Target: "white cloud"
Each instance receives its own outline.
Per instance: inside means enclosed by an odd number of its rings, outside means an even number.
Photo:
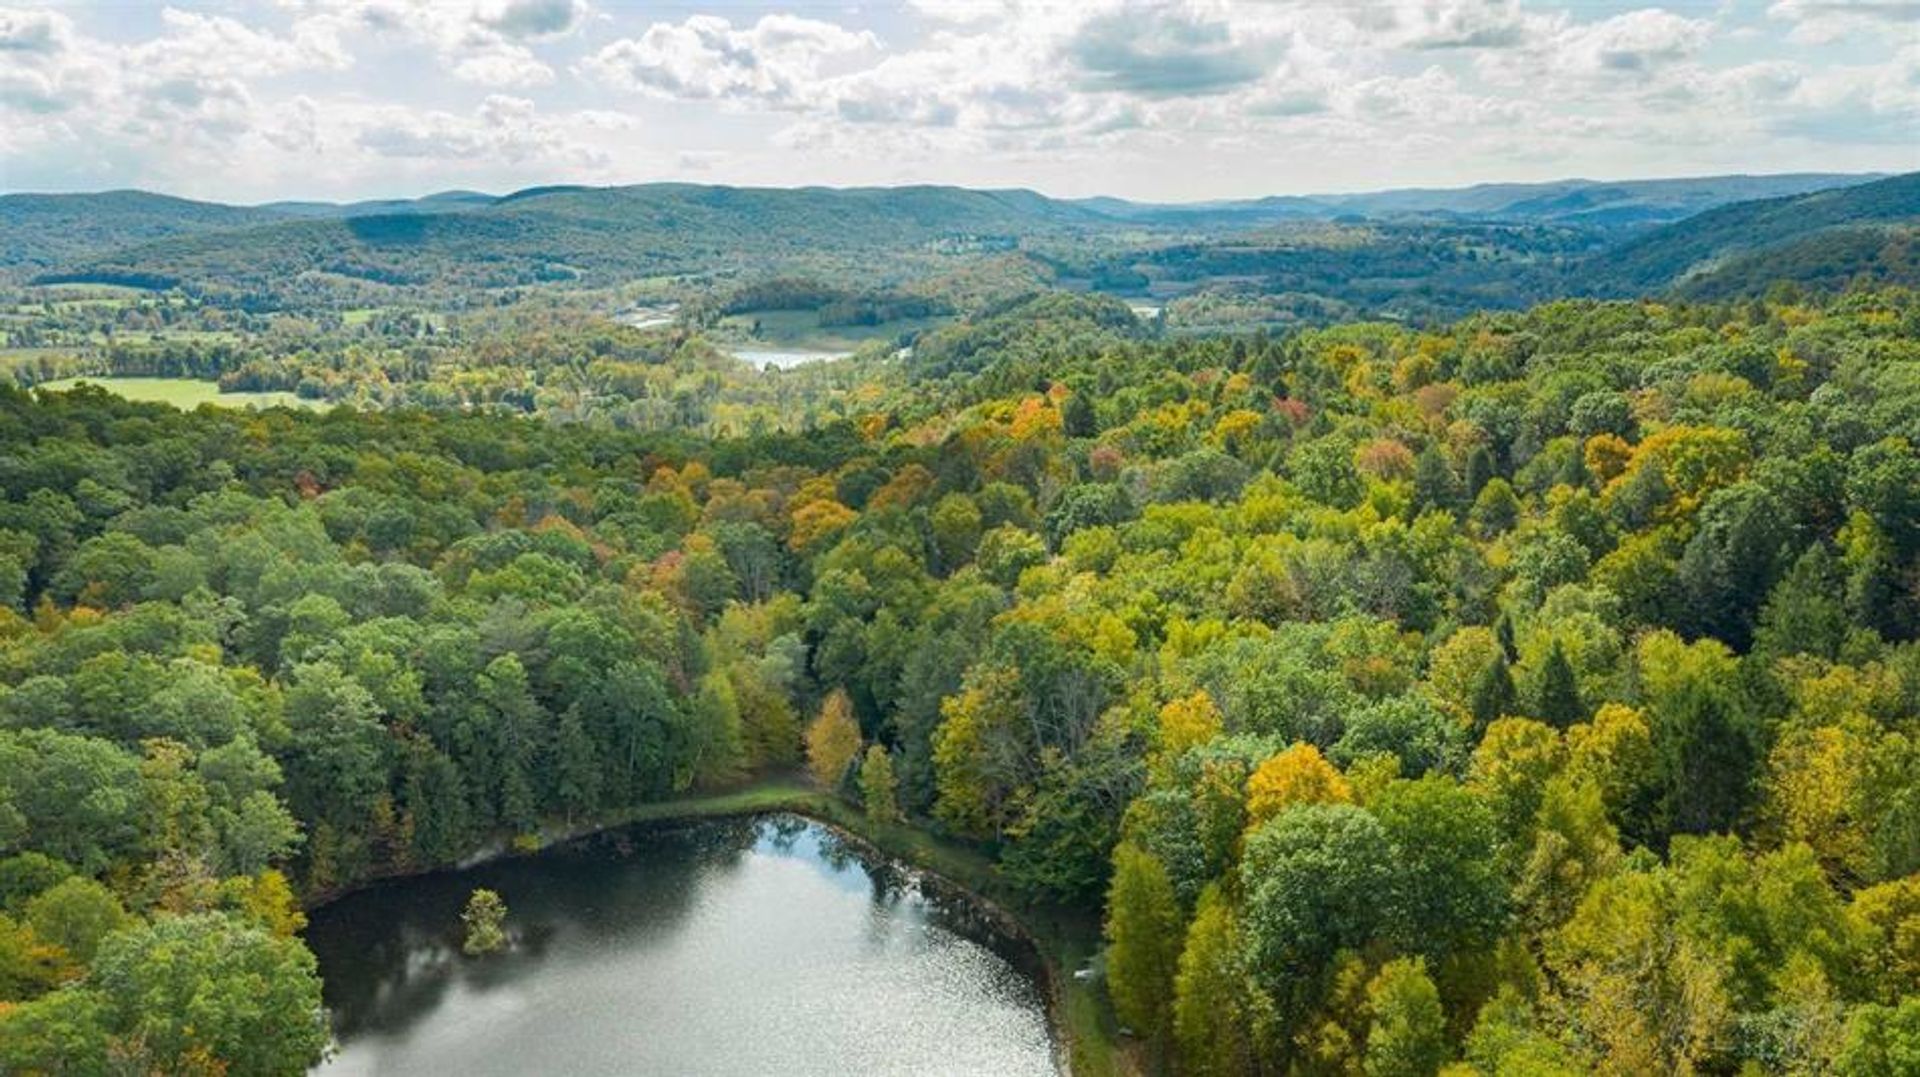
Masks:
[[[73,35],[71,19],[56,11],[35,10],[0,9],[0,55],[14,55],[43,56],[61,52],[69,46]]]
[[[525,87],[553,82],[555,70],[535,54],[529,44],[550,42],[573,33],[583,25],[591,10],[584,0],[301,0],[295,33],[330,41],[338,47],[367,38],[384,38],[425,45],[457,79],[492,87]]]
[[[1617,15],[1595,24],[1566,28],[1554,43],[1555,62],[1580,73],[1639,76],[1694,55],[1708,42],[1712,25],[1705,20],[1682,17],[1660,9],[1643,9]]]
[[[1908,39],[1912,41],[1920,24],[1920,0],[1777,0],[1767,11],[1771,18],[1793,23],[1792,38],[1797,41],[1817,44],[1831,41],[1856,33],[1884,33],[1890,30],[1904,30]]]
[[[610,86],[669,98],[751,100],[777,107],[801,106],[814,96],[823,73],[831,63],[857,54],[878,52],[880,42],[871,32],[854,32],[832,23],[786,15],[766,15],[749,27],[737,28],[725,17],[699,15],[677,23],[654,23],[641,36],[614,41],[583,62],[583,70]]]
[[[1376,9],[1364,4],[1355,6],[1354,20],[1364,26],[1369,12],[1385,13],[1390,41],[1400,47],[1424,50],[1463,49],[1500,49],[1522,47],[1565,22],[1562,17],[1525,12],[1518,0],[1405,0]]]

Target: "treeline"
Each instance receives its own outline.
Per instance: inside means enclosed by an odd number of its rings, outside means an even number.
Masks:
[[[1920,593],[1920,296],[1892,291],[1801,305],[1554,304],[1429,331],[1361,324],[1293,335],[1155,340],[1115,301],[1059,295],[1006,303],[922,340],[901,379],[864,382],[807,432],[721,439],[448,411],[180,414],[92,393],[0,396],[0,725],[0,1069],[60,1073],[69,1057],[154,1069],[298,1072],[325,1036],[290,904],[376,875],[442,865],[488,843],[805,759],[825,783],[991,852],[1006,880],[1038,901],[1106,910],[1108,993],[1153,1065],[1181,1073],[1898,1073],[1920,1039]],[[236,953],[279,989],[272,1008],[218,993]],[[141,978],[168,953],[164,1001]]]
[[[870,326],[896,320],[954,314],[953,301],[934,290],[910,291],[887,288],[849,290],[812,277],[786,277],[763,278],[722,292],[692,298],[682,306],[681,317],[690,324],[709,327],[721,317],[773,310],[814,312],[821,327]]]

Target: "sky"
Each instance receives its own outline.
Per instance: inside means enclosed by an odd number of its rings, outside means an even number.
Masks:
[[[1549,3],[1488,0],[893,0],[888,3],[564,0],[302,0],[54,3],[8,7],[0,0],[0,191],[140,188],[221,201],[402,197],[449,189],[505,191],[547,183],[620,184],[668,180],[753,185],[945,183],[1168,201],[1583,177],[1609,179],[1709,174],[1920,169],[1920,0],[1691,0]]]

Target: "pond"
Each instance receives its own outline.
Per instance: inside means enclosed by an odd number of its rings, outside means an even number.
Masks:
[[[306,936],[319,961],[340,1050],[318,1075],[713,1074],[934,1074],[1051,1075],[1056,1072],[1037,955],[960,896],[912,871],[865,856],[825,828],[792,815],[611,832],[519,859],[379,885],[314,911]],[[508,906],[509,950],[477,959],[461,955],[459,913],[476,886],[498,890]]]
[[[804,365],[841,359],[853,355],[852,351],[828,351],[801,349],[759,348],[736,347],[729,349],[729,354],[755,368],[762,370],[772,369],[787,370]]]

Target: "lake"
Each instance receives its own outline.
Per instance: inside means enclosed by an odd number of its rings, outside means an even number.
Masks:
[[[912,871],[864,855],[818,824],[788,814],[608,833],[519,859],[378,885],[313,911],[306,936],[320,963],[340,1052],[314,1072],[323,1076],[446,1074],[476,1077],[534,1074],[817,1075],[858,1074],[1051,1075],[1056,1072],[1037,955],[958,895]],[[509,951],[475,959],[461,955],[459,913],[475,887],[497,889],[508,906]]]
[[[757,369],[775,369],[786,370],[813,363],[830,361],[845,358],[854,353],[850,351],[827,351],[803,349],[759,348],[735,347],[727,349],[731,355]]]

